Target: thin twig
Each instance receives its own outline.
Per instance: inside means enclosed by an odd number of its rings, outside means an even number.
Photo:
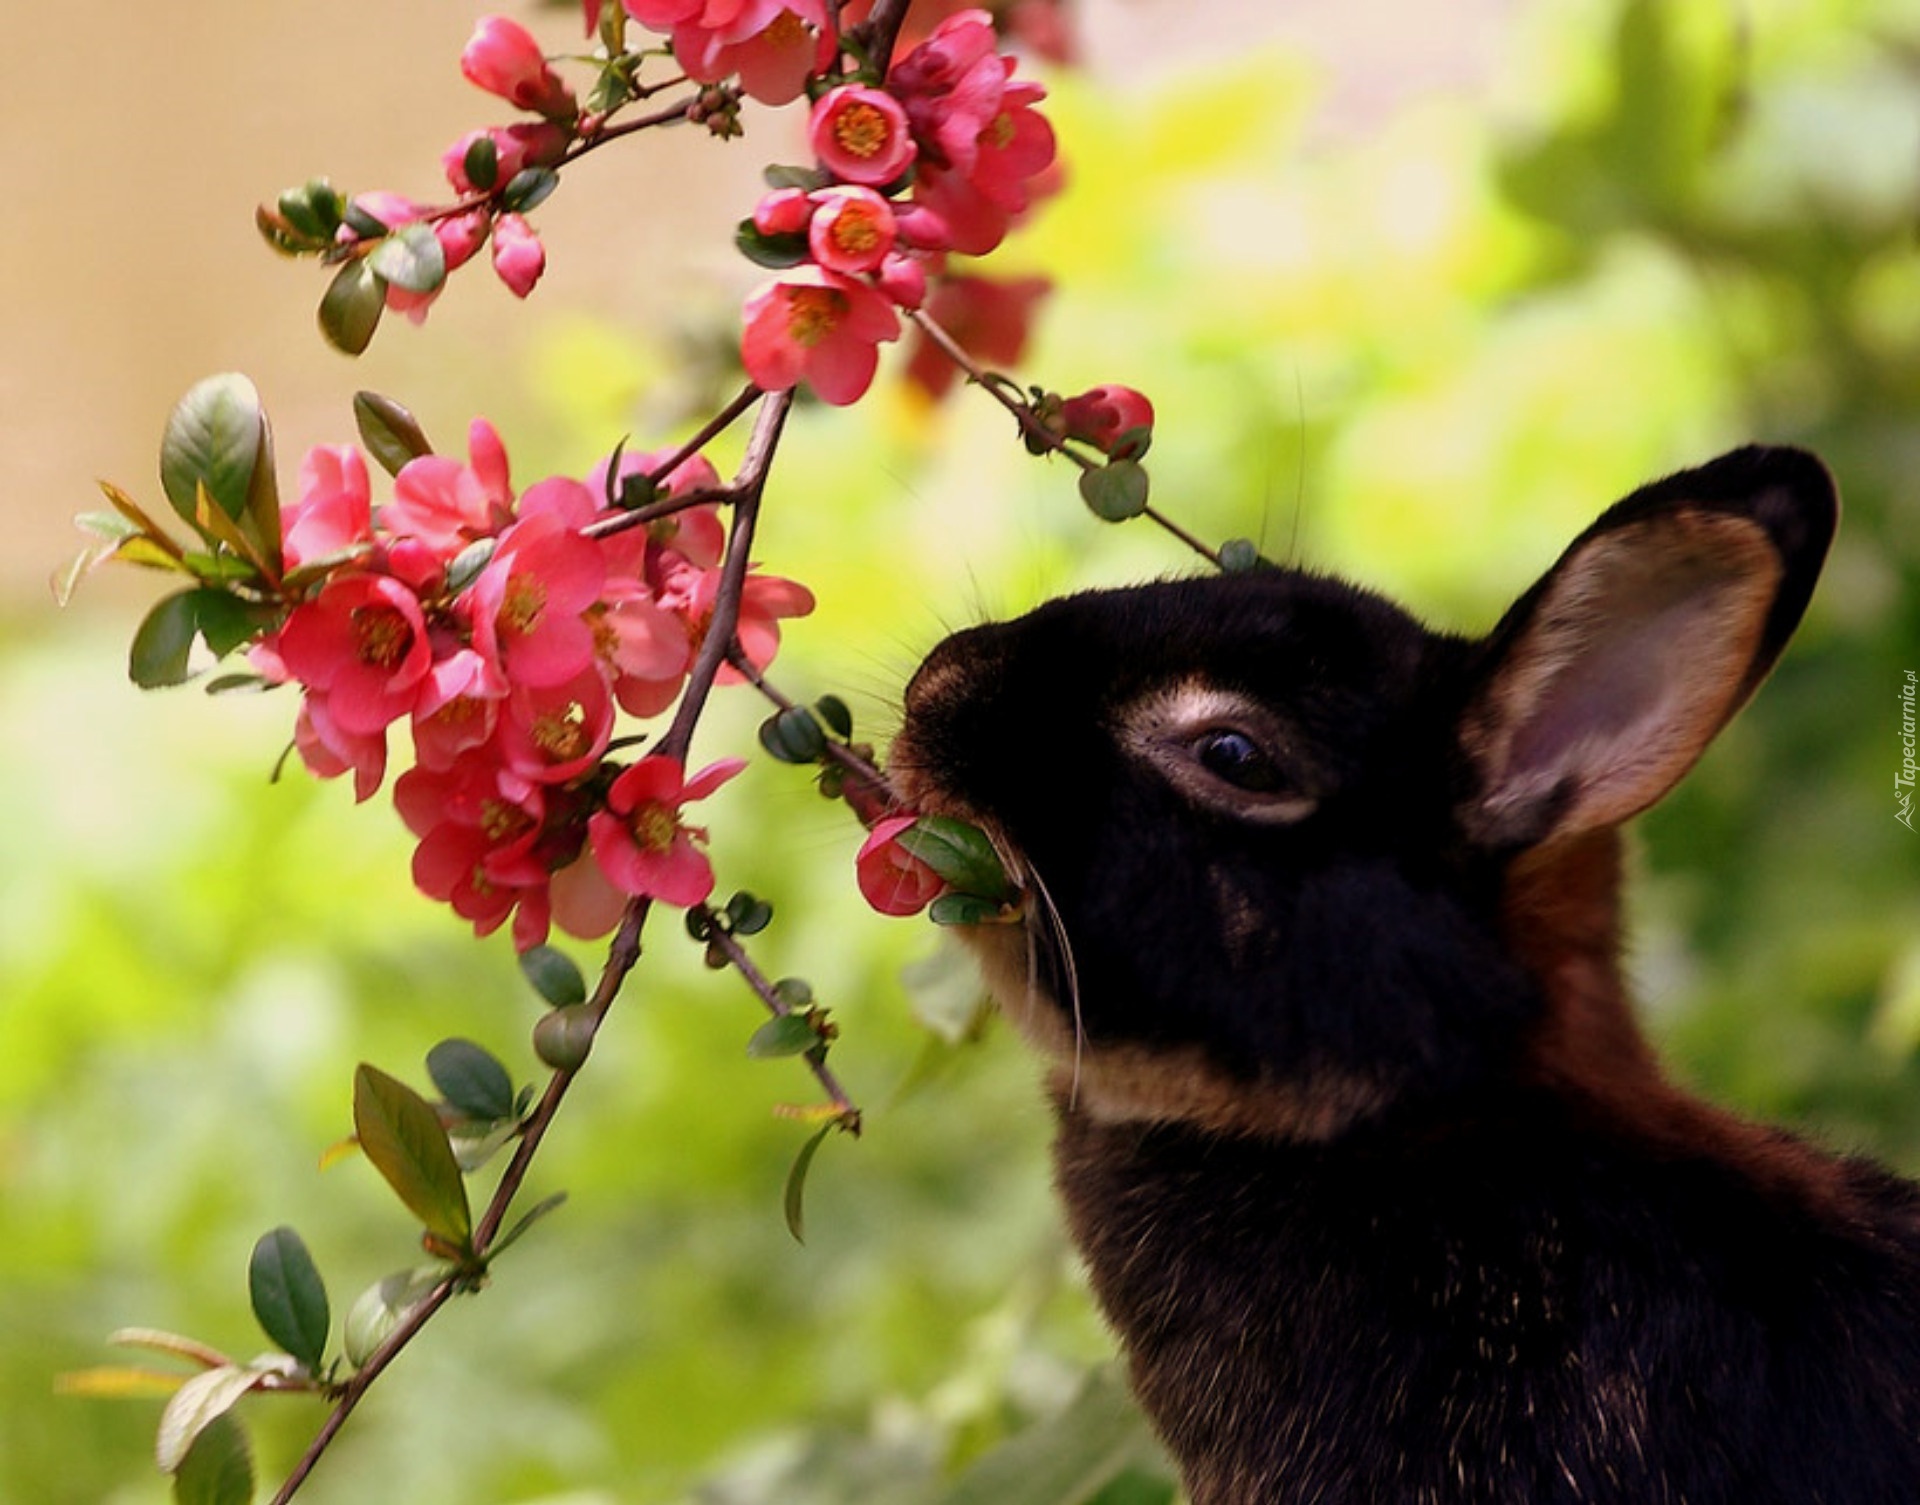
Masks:
[[[580,530],[587,537],[604,538],[708,502],[737,500],[738,485],[716,490],[700,490],[658,500],[641,507],[614,513]],[[749,382],[742,391],[665,460],[655,465],[645,474],[653,486],[661,485],[673,472],[736,421],[763,395],[759,387]],[[609,476],[609,487],[617,486],[617,479]]]
[[[773,1015],[784,1018],[794,1012],[792,1006],[779,996],[777,989],[758,968],[735,936],[720,925],[712,924],[706,942],[721,953]],[[857,1136],[861,1126],[861,1113],[824,1060],[824,1051],[808,1051],[805,1058],[837,1113],[843,1128]]]
[[[823,754],[849,773],[885,792],[894,806],[904,808],[904,804],[883,772],[849,745],[828,736]],[[761,695],[782,711],[794,710],[798,704],[769,682],[736,643],[729,654],[729,662]]]

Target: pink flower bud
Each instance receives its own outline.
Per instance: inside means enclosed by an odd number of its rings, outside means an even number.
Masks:
[[[517,23],[500,16],[481,18],[461,57],[461,71],[470,82],[513,103],[517,107],[552,118],[571,118],[579,112],[572,92],[547,63],[534,37]]]
[[[521,215],[504,213],[495,220],[493,230],[492,265],[499,277],[517,297],[526,298],[543,273],[545,265],[544,249],[532,228]]]
[[[905,109],[889,93],[863,86],[840,86],[829,91],[815,104],[808,124],[809,139],[820,164],[838,178],[851,183],[879,186],[895,181],[913,161],[916,152]]]
[[[902,916],[914,914],[925,908],[948,887],[938,874],[904,848],[897,839],[916,824],[918,817],[912,814],[891,816],[877,822],[856,856],[856,879],[861,892],[870,906],[883,915]]]
[[[799,188],[786,188],[770,192],[757,203],[752,216],[754,226],[763,235],[785,235],[803,233],[814,213],[814,204],[806,191]]]
[[[442,166],[451,185],[463,195],[481,190],[468,178],[466,166],[469,150],[479,137],[488,137],[493,141],[496,163],[495,180],[488,188],[503,186],[526,167],[549,165],[562,159],[572,137],[567,128],[547,120],[467,132],[455,140],[441,157]]]
[[[438,221],[434,227],[434,233],[441,247],[448,272],[461,266],[475,254],[486,241],[490,226],[490,218],[484,208]]]
[[[928,285],[927,273],[923,262],[919,258],[895,254],[888,256],[879,269],[875,282],[882,293],[898,306],[911,310],[920,308],[925,301]]]
[[[859,186],[839,186],[810,195],[816,209],[808,227],[809,245],[815,261],[831,270],[849,274],[869,272],[879,267],[892,250],[896,235],[893,212],[887,201],[872,189]]]
[[[1124,385],[1103,385],[1065,400],[1061,411],[1067,437],[1087,442],[1113,458],[1136,458],[1145,452],[1150,442],[1154,416],[1152,404],[1144,395]]]

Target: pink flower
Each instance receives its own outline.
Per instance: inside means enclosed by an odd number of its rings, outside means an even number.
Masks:
[[[306,454],[299,471],[299,498],[281,511],[282,555],[288,569],[355,548],[371,539],[371,515],[368,477],[363,457],[355,447],[315,447]]]
[[[1119,385],[1102,385],[1065,400],[1061,409],[1066,437],[1087,442],[1113,458],[1136,458],[1147,451],[1155,416],[1151,401],[1134,389]]]
[[[326,695],[331,718],[345,733],[366,735],[380,732],[396,718],[409,713],[431,664],[426,626],[418,599],[401,583],[383,575],[351,574],[333,577],[314,600],[294,609],[278,637],[276,648],[288,671],[308,688]]]
[[[598,548],[552,513],[534,513],[513,524],[501,536],[493,556],[470,590],[475,648],[515,686],[547,687],[571,680],[592,663],[595,637],[583,614],[600,598],[606,575]]]
[[[526,167],[552,164],[562,158],[572,137],[566,127],[544,120],[468,132],[457,139],[442,156],[441,161],[448,180],[459,193],[470,194],[479,190],[467,176],[466,165],[469,152],[475,140],[482,136],[490,138],[494,144],[496,166],[494,187],[503,186]]]
[[[556,686],[516,685],[507,700],[492,743],[507,770],[532,783],[561,786],[585,774],[603,755],[611,738],[614,713],[612,697],[597,666],[590,666],[571,680]]]
[[[459,648],[433,663],[412,713],[412,733],[418,767],[438,771],[451,767],[463,753],[486,744],[494,734],[500,702],[510,688],[501,673],[472,648]]]
[[[478,87],[508,100],[517,107],[552,118],[573,118],[579,109],[572,93],[547,62],[536,40],[523,27],[504,17],[492,16],[481,19],[460,58],[462,74]]]
[[[875,271],[892,251],[896,234],[894,215],[888,201],[868,187],[841,186],[819,191],[811,196],[816,209],[808,228],[809,246],[816,262],[834,272],[855,274]]]
[[[879,187],[899,179],[914,159],[916,150],[906,110],[890,93],[863,86],[841,86],[830,90],[815,103],[809,118],[808,137],[820,166],[845,182]]]
[[[920,308],[925,301],[928,290],[928,278],[923,258],[911,255],[890,255],[882,263],[874,279],[878,289],[897,306],[911,310]]]
[[[786,578],[749,573],[742,585],[735,632],[742,654],[756,670],[764,670],[773,660],[780,641],[779,620],[810,614],[816,598],[806,586]],[[680,561],[669,561],[667,578],[660,592],[660,603],[676,612],[684,620],[695,652],[710,628],[721,577],[720,569],[699,569]],[[729,664],[722,666],[715,682],[723,684],[741,683],[742,675]]]
[[[725,759],[710,765],[688,778],[680,761],[657,755],[644,758],[621,773],[609,790],[606,809],[590,817],[589,838],[594,857],[612,886],[629,895],[651,897],[681,908],[704,902],[715,886],[711,866],[703,851],[705,831],[683,824],[682,807],[709,794],[746,767],[742,759]]]
[[[676,700],[691,662],[692,648],[684,621],[637,586],[609,603],[595,618],[596,642],[619,706],[633,716],[644,718],[659,714]]]
[[[350,771],[354,774],[355,802],[363,802],[376,792],[385,775],[387,748],[384,731],[367,734],[349,733],[340,728],[330,713],[326,695],[311,691],[303,695],[294,733],[295,746],[309,770],[318,777],[331,778]]]
[[[997,113],[1013,60],[997,55],[998,40],[989,13],[974,8],[949,17],[889,71],[888,86],[900,98],[916,136],[935,165],[971,172],[978,136]]]
[[[582,939],[596,939],[610,933],[619,923],[629,902],[629,896],[613,886],[590,853],[554,871],[549,884],[552,922],[569,934]]]
[[[492,265],[503,283],[519,298],[527,297],[545,270],[544,248],[529,223],[520,214],[506,213],[496,217],[493,227]]]
[[[513,500],[507,458],[497,432],[483,419],[475,419],[469,430],[469,463],[465,465],[448,455],[423,455],[407,463],[395,478],[393,500],[381,508],[377,526],[392,539],[418,539],[444,562],[477,539],[498,533],[511,520]]]
[[[856,856],[856,879],[863,898],[879,913],[891,916],[912,915],[924,909],[948,887],[936,871],[907,851],[897,839],[917,823],[917,815],[907,814],[880,819],[874,826]]]
[[[745,302],[742,356],[749,378],[766,390],[786,390],[804,378],[825,402],[844,406],[858,399],[870,385],[877,365],[879,343],[897,338],[899,321],[885,298],[866,284],[818,266],[802,265],[759,289]]]
[[[710,84],[737,74],[742,88],[751,97],[775,106],[798,98],[809,76],[823,71],[833,62],[835,43],[823,0],[622,0],[629,15],[654,30],[671,31],[674,56],[692,79]]]

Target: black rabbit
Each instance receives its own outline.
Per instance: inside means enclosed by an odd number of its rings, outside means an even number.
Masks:
[[[1137,1393],[1179,1462],[1195,1505],[1271,1502],[1728,1502],[1920,1501],[1920,1187],[1713,1108],[1666,1081],[1632,1017],[1618,968],[1620,824],[1662,797],[1754,690],[1801,619],[1837,521],[1837,497],[1820,461],[1798,450],[1748,448],[1642,489],[1601,516],[1482,641],[1430,632],[1388,601],[1330,578],[1278,569],[1078,595],[947,639],[913,678],[893,766],[914,802],[983,824],[1028,888],[1024,923],[969,931],[1002,1007],[1053,1062],[1058,1183],[1100,1300],[1124,1340]]]

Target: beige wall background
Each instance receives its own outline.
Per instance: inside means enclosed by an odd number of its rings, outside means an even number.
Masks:
[[[241,368],[258,382],[275,422],[284,478],[308,444],[350,437],[349,394],[362,385],[406,396],[449,439],[476,410],[509,418],[527,399],[529,377],[515,357],[538,319],[588,315],[634,325],[666,312],[691,279],[719,288],[752,274],[729,250],[726,230],[753,193],[765,135],[724,152],[692,134],[662,133],[648,149],[609,152],[582,165],[537,217],[549,248],[549,275],[524,310],[481,268],[455,279],[423,330],[384,327],[367,356],[353,362],[325,348],[312,322],[325,274],[269,253],[251,224],[254,204],[317,173],[348,189],[387,187],[431,199],[440,187],[437,155],[461,131],[511,115],[460,78],[456,59],[477,15],[490,8],[524,19],[555,49],[576,41],[577,8],[436,0],[330,0],[326,5],[207,0],[56,5],[7,0],[0,111],[8,217],[0,254],[0,612],[35,631],[50,608],[47,578],[78,545],[72,514],[97,505],[96,476],[156,498],[155,452],[167,409],[197,378]],[[1443,6],[1392,0],[1093,0],[1080,9],[1088,66],[1124,88],[1264,42],[1298,47],[1325,70],[1322,128],[1350,132],[1427,89],[1476,89],[1491,74],[1515,0],[1458,0]],[[152,592],[107,573],[82,594],[78,609],[127,611]]]

